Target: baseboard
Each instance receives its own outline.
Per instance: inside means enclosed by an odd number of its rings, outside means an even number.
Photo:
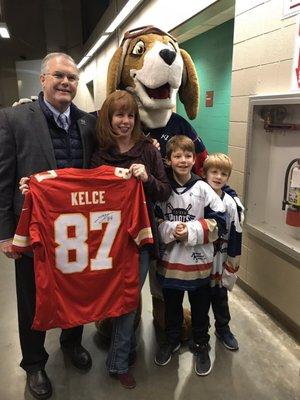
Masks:
[[[239,278],[237,279],[237,285],[241,288],[267,312],[278,324],[282,326],[282,328],[288,331],[295,339],[300,344],[300,326],[292,320],[285,314],[275,306],[269,301],[259,294],[252,288],[246,283]]]

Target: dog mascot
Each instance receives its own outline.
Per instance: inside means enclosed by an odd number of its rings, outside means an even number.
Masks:
[[[160,145],[160,150],[163,158],[165,157],[167,141],[174,135],[183,134],[190,137],[195,142],[196,152],[195,172],[200,174],[203,162],[207,156],[207,152],[203,143],[189,123],[179,115],[173,112],[176,105],[177,93],[184,106],[189,119],[194,119],[197,115],[199,99],[199,86],[195,67],[191,58],[185,50],[179,48],[176,39],[169,34],[153,26],[147,26],[126,32],[120,47],[115,52],[108,67],[107,88],[107,95],[118,89],[124,89],[133,94],[138,104],[144,133],[157,140]],[[150,285],[152,297],[154,322],[157,327],[164,329],[164,304],[161,290],[155,278],[155,268],[153,264],[150,270]],[[106,320],[95,323],[101,337],[110,337],[110,322]],[[190,314],[189,310],[184,310],[184,319],[182,339],[188,338],[190,329]],[[138,312],[136,326],[140,317]]]

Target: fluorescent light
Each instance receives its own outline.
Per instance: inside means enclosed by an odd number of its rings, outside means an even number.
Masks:
[[[105,32],[111,33],[114,32],[117,27],[126,19],[142,0],[129,0],[122,10],[120,12],[106,30]]]
[[[100,47],[106,40],[109,36],[109,34],[103,34],[95,44],[82,59],[77,65],[77,67],[78,69],[82,67],[92,56]]]
[[[3,38],[10,38],[10,35],[8,29],[7,24],[3,22],[0,22],[0,36]]]
[[[101,36],[95,44],[82,59],[79,63],[78,62],[77,68],[81,68],[92,56],[102,45],[111,35],[128,17],[133,11],[143,0],[129,0],[124,7]]]
[[[86,57],[91,57],[106,40],[108,38],[109,34],[105,34],[100,37],[100,38],[96,43],[88,52],[86,55]]]
[[[82,67],[80,66],[82,66],[88,61],[90,57],[84,56],[82,60],[77,64],[77,67],[78,69]]]

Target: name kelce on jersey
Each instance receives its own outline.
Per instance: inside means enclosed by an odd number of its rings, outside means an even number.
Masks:
[[[105,204],[105,200],[104,195],[105,197],[105,191],[90,191],[92,192],[86,191],[82,191],[78,192],[71,192],[71,205],[74,206],[82,205],[97,204]]]

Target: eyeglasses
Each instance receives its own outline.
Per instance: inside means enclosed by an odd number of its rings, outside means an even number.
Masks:
[[[45,73],[42,75],[49,75],[51,76],[58,81],[62,81],[66,78],[70,83],[74,83],[78,81],[79,80],[79,76],[74,74],[67,74],[60,72],[56,72],[52,73]]]

